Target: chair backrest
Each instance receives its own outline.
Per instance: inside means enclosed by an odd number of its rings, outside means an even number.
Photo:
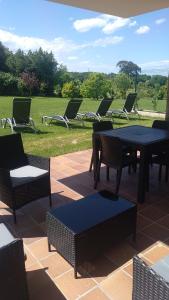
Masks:
[[[29,123],[30,114],[31,102],[32,99],[30,98],[13,98],[13,114],[12,116],[15,120],[16,124],[25,124]]]
[[[113,99],[104,99],[102,100],[101,100],[100,104],[96,113],[100,115],[101,116],[105,116],[113,101]]]
[[[123,107],[123,110],[129,113],[131,112],[135,103],[136,98],[137,94],[138,93],[129,93],[127,96],[125,103]]]
[[[101,161],[106,164],[113,167],[114,168],[118,168],[120,167],[122,163],[123,151],[122,143],[119,138],[115,137],[111,138],[113,137],[105,136],[101,135]]]
[[[82,103],[83,99],[80,99],[76,98],[78,99],[73,99],[69,100],[69,101],[66,108],[65,112],[64,117],[67,117],[69,119],[75,119],[79,110],[80,107]]]
[[[156,128],[160,129],[169,130],[169,121],[161,120],[154,120],[153,125],[152,123],[152,128]]]
[[[0,136],[0,148],[1,152],[0,157],[0,166],[1,168],[12,169],[25,165],[27,162],[26,156],[25,155],[22,141],[21,134],[17,133],[19,134],[14,134],[2,136]]]
[[[93,132],[97,132],[106,130],[110,130],[113,129],[113,125],[111,121],[96,121],[98,122],[94,122],[93,125]]]

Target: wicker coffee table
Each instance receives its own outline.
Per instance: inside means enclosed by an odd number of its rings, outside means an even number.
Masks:
[[[127,200],[117,196],[107,191],[101,191],[101,192],[94,194],[82,199],[51,210],[47,214],[47,231],[49,250],[50,252],[52,244],[56,249],[74,268],[74,276],[77,278],[78,267],[83,263],[99,254],[111,245],[119,240],[121,240],[132,234],[135,240],[136,228],[136,221],[137,209],[135,204]]]

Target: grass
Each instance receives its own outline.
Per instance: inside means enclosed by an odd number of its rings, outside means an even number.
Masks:
[[[43,115],[58,114],[63,114],[68,100],[66,99],[42,97],[34,97],[32,102],[31,115],[35,122],[36,126],[40,131],[39,135],[29,131],[22,132],[22,136],[26,152],[46,156],[54,156],[85,149],[91,148],[92,122],[90,121],[85,121],[85,125],[84,129],[78,122],[73,122],[71,128],[67,129],[63,124],[56,123],[50,126],[46,126],[41,123],[41,118]],[[130,125],[136,125],[134,124],[151,126],[153,119],[151,118],[142,118],[138,119],[136,116],[132,116],[130,120],[119,118],[114,118],[114,128]],[[12,108],[12,97],[6,97],[0,96],[0,118],[11,116]],[[79,112],[92,111],[96,111],[99,103],[93,100],[84,100]],[[153,109],[151,100],[143,99],[139,101],[139,108],[152,110]],[[112,108],[122,108],[123,104],[123,100],[117,100],[112,102]],[[165,111],[166,101],[159,101],[158,104],[157,110],[163,112]],[[5,128],[7,129],[0,128],[0,135],[11,134],[10,128]]]

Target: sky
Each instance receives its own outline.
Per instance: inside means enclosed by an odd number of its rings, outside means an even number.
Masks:
[[[52,51],[58,63],[66,65],[69,71],[76,71],[80,72],[85,71],[106,72],[104,73],[118,72],[116,65],[120,60],[126,60],[134,62],[142,68],[142,73],[168,75],[169,69],[169,9],[165,9],[126,19],[110,15],[103,14],[54,3],[46,0],[0,0],[0,41],[11,50],[15,51],[19,48],[26,52],[30,49],[35,50],[41,48],[46,51]]]

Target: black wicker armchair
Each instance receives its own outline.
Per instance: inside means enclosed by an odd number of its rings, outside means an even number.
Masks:
[[[161,149],[157,149],[153,150],[151,161],[151,162],[159,165],[159,181],[161,181],[162,169],[163,166],[165,166],[165,181],[168,182],[169,164],[169,144],[164,145]],[[163,120],[155,120],[152,125],[152,128],[155,128],[164,130],[169,131],[169,121]]]
[[[24,153],[24,150],[21,135],[19,134],[11,134],[13,135],[0,136],[0,147],[1,151],[0,162],[0,200],[9,206],[13,211],[14,221],[16,224],[16,209],[18,209],[24,205],[39,198],[49,196],[49,201],[50,207],[52,203],[51,200],[50,175],[50,159],[31,155]]]
[[[28,293],[27,282],[26,278],[25,265],[24,259],[25,260],[23,248],[23,240],[14,238],[12,234],[8,230],[2,222],[0,225],[0,300],[29,300]]]
[[[150,267],[139,257],[135,256],[133,259],[133,287],[132,300],[168,300],[169,298],[169,256],[165,257]]]

